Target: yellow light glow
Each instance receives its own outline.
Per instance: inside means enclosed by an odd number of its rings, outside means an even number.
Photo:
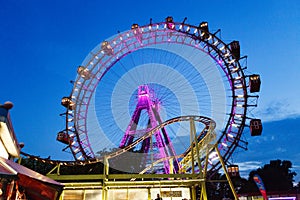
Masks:
[[[1,141],[3,144],[8,154],[12,155],[14,157],[18,157],[20,156],[20,152],[18,147],[17,142],[12,136],[12,134],[9,130],[6,123],[2,122],[0,122],[0,135]]]

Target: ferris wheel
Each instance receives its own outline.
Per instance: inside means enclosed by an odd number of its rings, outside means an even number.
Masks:
[[[150,152],[158,156],[152,156],[158,160],[167,156],[175,156],[180,154],[189,148],[188,124],[182,121],[169,126],[161,126],[159,130],[139,143],[134,143],[154,128],[161,125],[165,121],[181,116],[205,116],[213,119],[216,124],[216,141],[223,160],[227,161],[237,147],[246,148],[246,142],[241,139],[245,126],[249,126],[252,135],[260,135],[262,128],[260,120],[248,117],[249,107],[256,107],[260,87],[260,76],[256,74],[246,75],[244,71],[247,57],[240,54],[240,46],[238,41],[233,41],[227,44],[218,37],[220,29],[213,33],[209,31],[208,22],[202,22],[197,26],[186,24],[186,18],[181,22],[175,22],[172,17],[167,17],[163,22],[153,23],[151,19],[148,25],[133,24],[129,30],[117,34],[104,40],[92,50],[77,69],[77,75],[70,95],[63,98],[61,103],[67,109],[64,114],[66,121],[66,128],[58,133],[57,139],[68,146],[76,161],[96,160],[107,153],[132,146],[127,153],[138,153],[147,154],[138,160],[146,164],[150,159]],[[220,162],[214,161],[213,156],[210,160],[211,170],[220,168]],[[196,129],[203,130],[203,124],[198,123]],[[167,150],[161,151],[162,146],[168,146]],[[201,131],[196,134],[201,138]],[[156,152],[150,151],[156,148]],[[169,164],[163,164],[165,168]]]

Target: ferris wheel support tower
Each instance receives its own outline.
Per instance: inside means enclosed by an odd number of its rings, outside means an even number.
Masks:
[[[155,98],[154,92],[150,92],[148,85],[140,85],[138,88],[138,102],[130,122],[124,135],[120,143],[119,147],[123,148],[130,145],[143,134],[162,123],[159,111],[160,102]],[[153,134],[153,137],[148,138],[143,141],[139,153],[144,153],[144,156],[142,162],[144,166],[147,164],[147,159],[150,155],[151,160],[158,160],[163,158],[172,157],[176,155],[175,151],[167,132],[164,127]],[[174,167],[170,167],[169,160],[164,160],[163,164],[164,172],[165,174],[171,173],[175,173],[179,170],[178,161],[174,158],[173,163]],[[139,121],[143,110],[145,110],[149,118],[147,128],[145,129],[138,130]],[[155,152],[155,156],[153,158],[153,152]]]

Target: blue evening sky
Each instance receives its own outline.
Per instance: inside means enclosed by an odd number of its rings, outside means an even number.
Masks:
[[[15,104],[11,112],[13,123],[18,140],[25,143],[24,151],[31,154],[58,159],[68,160],[73,159],[72,155],[61,151],[64,145],[56,141],[56,133],[65,128],[64,119],[58,115],[65,110],[60,104],[61,97],[70,95],[72,86],[69,81],[75,79],[77,66],[81,64],[87,54],[102,41],[120,31],[128,30],[133,23],[148,24],[151,17],[155,23],[162,21],[168,16],[173,16],[175,21],[182,21],[184,17],[188,18],[187,23],[197,25],[203,21],[208,21],[211,32],[221,29],[222,40],[228,43],[235,39],[240,41],[242,55],[248,55],[248,74],[257,73],[261,75],[262,83],[258,107],[253,113],[267,125],[261,137],[250,138],[248,132],[249,143],[249,151],[234,154],[233,161],[241,163],[241,166],[256,168],[265,164],[271,159],[290,159],[294,165],[294,169],[298,172],[297,178],[299,182],[300,168],[299,142],[300,100],[299,80],[300,76],[300,4],[298,0],[262,0],[242,1],[234,0],[220,1],[185,0],[163,1],[159,0],[145,1],[138,0],[117,1],[44,0],[0,0],[0,61],[1,87],[0,104],[10,100]],[[285,152],[280,155],[276,152]]]

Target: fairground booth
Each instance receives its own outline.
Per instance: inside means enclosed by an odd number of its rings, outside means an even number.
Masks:
[[[7,200],[14,199],[51,200],[59,199],[61,193],[63,188],[63,185],[49,178],[16,163],[13,160],[20,157],[20,150],[23,145],[18,143],[12,124],[10,116],[9,111],[13,106],[12,102],[7,102],[2,105],[0,103],[0,188],[0,199],[5,199]],[[19,198],[15,197],[18,196]]]

